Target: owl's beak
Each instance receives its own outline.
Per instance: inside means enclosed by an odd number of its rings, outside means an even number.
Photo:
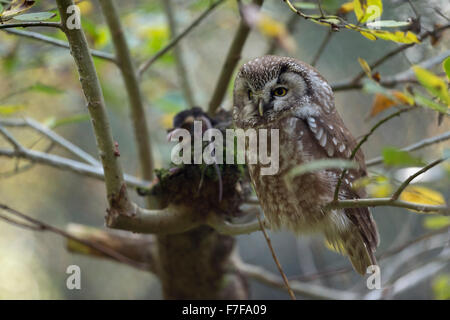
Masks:
[[[258,107],[259,115],[262,117],[264,113],[264,110],[263,99],[259,99],[258,102]]]

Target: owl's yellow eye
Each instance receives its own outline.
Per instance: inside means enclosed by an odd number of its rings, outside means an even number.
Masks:
[[[250,90],[248,90],[248,96],[249,100],[252,100],[253,98],[253,92]]]
[[[273,95],[276,96],[281,97],[286,95],[288,90],[286,88],[282,87],[280,87],[276,88],[273,92]]]

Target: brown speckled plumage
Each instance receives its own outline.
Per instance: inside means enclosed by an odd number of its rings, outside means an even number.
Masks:
[[[325,158],[338,158],[349,159],[357,143],[335,109],[333,92],[327,82],[313,67],[292,58],[273,56],[264,56],[246,63],[241,69],[235,80],[233,118],[235,127],[245,129],[279,129],[279,172],[274,175],[260,175],[260,164],[249,165],[249,172],[258,197],[267,219],[274,229],[284,228],[297,233],[321,232],[337,249],[343,246],[344,252],[350,259],[356,271],[364,275],[368,266],[376,263],[374,253],[379,241],[376,225],[369,210],[365,208],[324,211],[323,206],[332,200],[337,181],[341,173],[340,169],[321,170],[296,176],[290,185],[286,181],[285,174],[295,167],[307,162]],[[362,151],[358,151],[354,160],[359,164],[359,169],[349,170],[342,182],[339,195],[339,199],[365,198],[365,191],[352,189],[352,182],[367,174]],[[281,87],[287,88],[287,94],[282,97],[274,97],[274,88]],[[258,106],[261,102],[265,108],[262,117],[258,112]]]

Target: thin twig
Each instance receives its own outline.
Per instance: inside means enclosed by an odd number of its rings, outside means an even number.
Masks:
[[[177,71],[177,75],[179,80],[184,97],[188,106],[192,107],[196,105],[195,103],[193,94],[189,79],[188,78],[188,74],[185,63],[182,51],[179,44],[173,48],[173,49]],[[169,26],[171,39],[175,38],[177,31],[177,23],[174,11],[172,7],[172,0],[162,0],[163,5],[165,10]]]
[[[407,108],[401,109],[398,111],[384,118],[375,124],[371,129],[361,140],[353,150],[351,155],[349,160],[353,160],[357,152],[361,147],[376,130],[378,128],[383,124],[395,117],[396,117],[403,113],[408,111],[413,110],[412,106],[411,108]],[[347,171],[347,169],[343,169],[335,188],[334,197],[334,201],[338,201],[339,191],[340,187],[342,183],[342,181]]]
[[[336,209],[353,208],[372,207],[385,206],[398,207],[408,209],[410,209],[421,212],[431,212],[439,214],[446,216],[450,215],[450,208],[444,205],[431,205],[425,204],[415,203],[399,200],[393,200],[390,198],[368,198],[366,199],[354,199],[334,201],[326,206],[327,209]]]
[[[77,157],[89,164],[95,166],[101,166],[100,162],[83,150],[69,141],[65,139],[56,133],[40,123],[30,118],[25,118],[24,120],[20,119],[0,119],[0,125],[14,127],[22,127],[27,126],[35,130],[41,134],[46,137],[51,141],[57,144]]]
[[[9,223],[36,231],[48,231],[57,234],[66,238],[80,243],[94,250],[98,251],[114,260],[130,265],[136,268],[144,270],[148,270],[149,266],[146,264],[137,262],[105,246],[92,242],[81,239],[65,231],[24,214],[3,204],[0,204],[0,209],[1,209],[31,224],[31,225],[22,223],[22,222],[13,220],[0,214],[0,218]]]
[[[392,200],[397,200],[406,187],[410,184],[410,182],[418,176],[424,173],[435,166],[443,162],[445,160],[443,159],[439,159],[432,162],[415,173],[406,179],[399,187],[391,197]]]
[[[139,77],[142,77],[143,73],[156,61],[175,46],[182,39],[186,36],[201,22],[220,4],[224,2],[224,0],[217,0],[207,9],[195,20],[182,32],[174,38],[163,48],[159,51],[152,57],[146,61],[141,64],[138,69],[138,73]]]
[[[450,131],[448,131],[440,135],[434,136],[436,137],[427,138],[415,143],[401,149],[399,150],[409,152],[415,151],[432,145],[433,145],[450,139]],[[381,157],[377,157],[367,161],[366,164],[367,167],[372,166],[378,165],[383,163],[383,158]]]
[[[119,154],[113,137],[104,99],[102,90],[93,59],[90,53],[86,37],[82,28],[76,29],[70,29],[63,23],[61,27],[66,36],[70,46],[73,57],[79,73],[81,87],[87,103],[87,108],[89,112],[97,144],[105,175],[105,183],[107,196],[110,208],[115,209],[108,211],[118,213],[132,208],[132,204],[128,196],[126,185],[124,181],[122,167],[119,161]],[[63,22],[70,18],[66,8],[74,5],[74,0],[57,0],[58,11]]]
[[[220,106],[223,100],[231,78],[239,60],[240,60],[241,53],[245,44],[251,29],[243,19],[241,19],[238,26],[221,70],[208,106],[208,113],[212,115]],[[252,4],[260,8],[263,4],[263,0],[253,0]]]
[[[35,163],[43,164],[52,167],[73,172],[85,176],[97,179],[103,181],[105,180],[103,169],[102,167],[93,166],[88,164],[56,155],[38,151],[23,148],[22,150],[11,150],[0,148],[0,157],[2,156],[10,158],[23,159],[29,160]],[[142,180],[133,176],[125,174],[124,177],[125,181],[128,186],[137,188],[148,189],[152,182]]]
[[[129,102],[134,133],[138,151],[138,156],[143,179],[150,180],[153,178],[153,171],[154,167],[151,143],[144,104],[137,73],[132,60],[130,51],[128,46],[115,2],[110,0],[99,0],[100,5],[110,31],[118,63],[126,89]]]
[[[407,49],[415,45],[414,43],[410,44],[407,44],[400,46],[393,50],[389,52],[371,64],[369,64],[371,70],[381,65],[388,60],[393,57]],[[429,37],[430,36],[435,35],[449,28],[450,28],[450,24],[449,24],[442,26],[438,27],[431,31],[426,32],[420,36],[419,35],[419,40],[422,41]],[[362,71],[350,81],[348,82],[353,83],[357,83],[367,74],[363,71]]]
[[[23,148],[19,142],[4,128],[0,124],[0,133],[13,147],[15,151],[19,151],[23,149]]]
[[[0,24],[0,29],[16,28],[20,27],[24,28],[31,27],[46,27],[61,28],[61,26],[60,22],[50,22],[40,21],[36,21],[34,22],[22,22],[16,23]]]
[[[62,48],[69,49],[69,44],[65,41],[64,41],[40,34],[40,33],[22,30],[10,29],[3,30],[7,33],[24,37],[36,40],[56,46]],[[114,55],[108,53],[93,49],[89,49],[92,56],[111,62],[116,63]]]
[[[257,215],[258,223],[259,221],[260,228],[265,238],[272,255],[272,256],[286,287],[289,294],[292,300],[296,300],[295,294],[293,292],[289,284],[289,282],[284,272],[278,259],[272,246],[271,241],[265,230],[264,225],[259,216],[260,215]]]
[[[314,56],[312,61],[310,65],[315,66],[323,53],[326,47],[330,41],[334,33],[332,30],[328,30],[327,34],[320,45],[319,48]]]

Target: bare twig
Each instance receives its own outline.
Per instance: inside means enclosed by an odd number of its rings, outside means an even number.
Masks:
[[[28,126],[40,133],[51,141],[57,144],[82,160],[94,166],[101,166],[100,162],[87,153],[83,150],[69,141],[57,134],[40,123],[30,118],[23,119],[0,119],[0,125],[14,127],[21,127]]]
[[[297,23],[299,22],[299,20],[296,15],[292,14],[286,24],[286,28],[289,34],[291,34],[293,33]],[[271,55],[275,54],[276,50],[279,48],[277,39],[271,38],[270,39],[269,46],[265,54],[267,55]]]
[[[183,94],[188,106],[191,107],[196,106],[193,95],[184,60],[183,53],[180,46],[175,46],[173,49],[177,71],[177,75],[179,79]],[[171,35],[171,39],[175,38],[177,31],[177,24],[176,20],[175,13],[172,7],[172,0],[162,0],[163,5],[165,10]]]
[[[302,296],[319,299],[346,300],[358,299],[357,295],[351,292],[341,291],[312,284],[304,283],[299,281],[291,280],[290,284],[292,291]],[[273,287],[277,287],[284,290],[286,287],[285,282],[278,276],[269,271],[268,271],[261,267],[245,263],[238,259],[234,259],[234,265],[243,275],[266,284]]]
[[[414,72],[412,68],[410,68],[407,70],[394,75],[381,78],[379,84],[385,87],[393,87],[399,84],[406,83],[417,83],[417,79]],[[359,89],[363,88],[363,83],[360,81],[355,82],[351,81],[345,81],[333,84],[332,83],[332,88],[335,92],[338,91],[350,90]],[[450,55],[450,50],[448,50],[436,56],[426,60],[418,64],[421,67],[425,69],[430,69],[443,61],[447,57]]]
[[[174,38],[163,48],[159,51],[152,57],[148,60],[144,62],[140,65],[138,69],[138,73],[139,77],[142,77],[143,73],[156,61],[162,56],[174,47],[182,39],[188,34],[201,22],[220,4],[224,2],[224,0],[217,0],[195,20],[182,32]]]
[[[450,208],[446,206],[440,205],[431,205],[415,203],[399,200],[393,200],[390,198],[370,198],[366,199],[359,199],[341,200],[329,203],[326,208],[333,209],[353,208],[370,207],[386,206],[397,207],[415,210],[421,212],[432,212],[440,214],[447,216],[450,215]]]
[[[11,150],[0,148],[0,157],[2,156],[10,158],[24,159],[32,161],[32,162],[42,164],[60,169],[70,171],[85,176],[104,181],[105,177],[104,176],[103,168],[86,164],[78,161],[47,153],[23,148],[22,150]],[[151,182],[141,180],[133,176],[124,174],[124,177],[126,184],[131,187],[135,187],[145,189],[149,188]]]
[[[415,173],[406,179],[399,187],[391,197],[392,200],[397,200],[406,187],[410,184],[410,182],[418,176],[422,174],[435,166],[443,162],[445,160],[443,159],[439,159],[432,162]]]
[[[146,265],[149,272],[157,273],[156,248],[154,236],[150,235],[135,234],[119,230],[106,230],[78,224],[71,223],[65,228],[68,233],[80,239],[93,243],[97,243],[103,246],[111,249],[119,253],[137,263]],[[66,244],[68,250],[75,253],[111,259],[111,257],[95,250],[86,250],[86,247],[68,238]]]
[[[31,27],[46,27],[61,28],[61,26],[60,22],[51,22],[39,21],[35,21],[33,22],[22,22],[16,23],[0,24],[0,29],[16,28],[20,27],[24,28]]]
[[[410,152],[418,150],[450,139],[450,131],[449,131],[440,135],[434,136],[436,137],[427,138],[408,146],[401,149],[399,150]],[[383,158],[381,157],[377,157],[367,161],[366,164],[367,167],[372,166],[378,165],[383,163]]]
[[[4,31],[10,34],[16,35],[40,41],[46,43],[51,44],[58,47],[69,49],[69,44],[65,41],[64,41],[40,34],[40,33],[22,30],[12,29],[5,29]],[[94,49],[90,49],[91,55],[95,57],[115,63],[116,63],[114,55]]]
[[[208,112],[210,114],[214,114],[215,112],[220,106],[222,102],[229,84],[231,78],[238,62],[240,59],[241,53],[250,32],[250,28],[244,20],[245,19],[241,19],[229,49],[220,73],[214,90],[211,99],[209,103]],[[253,0],[252,3],[258,7],[262,7],[263,0]]]
[[[368,133],[364,136],[353,150],[351,155],[349,160],[353,160],[357,152],[361,147],[376,130],[379,127],[383,124],[395,117],[396,117],[405,112],[412,110],[414,108],[404,108],[406,109],[401,109],[398,111],[382,119],[375,124]],[[343,169],[335,188],[334,197],[334,201],[338,201],[339,191],[340,187],[342,183],[342,181],[347,171],[347,169]]]
[[[2,135],[13,147],[15,151],[19,151],[23,149],[22,145],[4,128],[0,125],[0,135]]]
[[[113,138],[102,91],[92,57],[90,54],[86,38],[82,28],[69,29],[65,24],[62,24],[62,29],[68,39],[73,57],[79,73],[81,86],[85,97],[87,101],[87,107],[91,118],[97,144],[105,175],[105,179],[106,191],[110,209],[108,212],[107,221],[110,226],[114,226],[114,218],[121,213],[127,217],[131,217],[126,212],[132,212],[136,210],[129,199],[123,176],[122,168],[120,163],[118,150]],[[63,22],[70,18],[66,8],[74,5],[73,0],[57,0],[58,11]]]
[[[313,58],[311,64],[313,66],[315,66],[323,53],[326,47],[330,41],[334,33],[332,30],[328,30],[327,34],[320,45],[319,48]]]
[[[117,252],[106,246],[79,238],[65,231],[43,222],[33,218],[7,206],[3,204],[0,204],[0,209],[1,209],[26,222],[26,223],[0,215],[0,219],[17,226],[30,229],[36,231],[48,231],[57,234],[73,241],[79,242],[85,246],[103,254],[104,255],[112,259],[132,266],[144,270],[148,270],[149,266],[146,264],[135,261],[122,254]]]
[[[272,246],[271,241],[265,230],[264,225],[259,216],[260,215],[257,215],[258,223],[259,221],[260,228],[265,238],[274,261],[282,278],[286,288],[292,300],[296,300],[295,294],[293,292],[289,284],[289,282],[284,272],[278,259]]]
[[[142,173],[142,177],[147,180],[151,180],[153,176],[153,171],[154,167],[149,132],[143,99],[139,84],[138,78],[125,37],[116,6],[114,1],[110,0],[100,0],[99,2],[109,28],[117,57],[117,61],[125,84],[129,101],[134,133],[136,140],[140,165]]]
[[[359,84],[361,79],[367,74],[363,71],[359,72],[353,79],[341,82],[342,83],[333,84],[332,87],[334,91],[338,91],[352,89],[357,89],[361,86],[354,86]],[[400,46],[393,50],[389,52],[380,58],[370,65],[370,69],[372,70],[390,59],[398,54],[411,47],[414,46],[414,42],[413,44],[407,44]],[[434,29],[434,30],[426,32],[419,37],[419,40],[422,41],[430,36],[438,34],[447,29],[450,28],[450,24],[442,26]]]
[[[206,222],[208,225],[217,231],[222,234],[231,235],[249,234],[257,231],[261,230],[260,224],[257,220],[251,222],[240,224],[234,224],[227,221],[222,217],[214,213],[211,213],[208,218]]]

